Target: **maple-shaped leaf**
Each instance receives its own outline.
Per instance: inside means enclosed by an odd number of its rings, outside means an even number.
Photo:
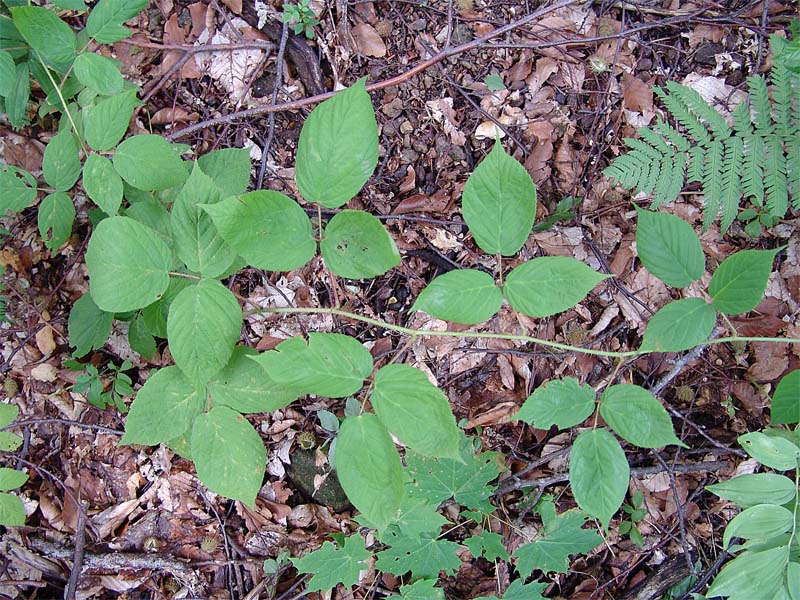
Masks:
[[[523,584],[522,580],[515,580],[511,584],[502,597],[502,600],[546,600],[541,594],[544,589],[548,586],[548,583],[533,582],[528,584]],[[480,597],[475,600],[499,600],[495,595],[490,597]]]
[[[470,551],[475,558],[479,558],[483,556],[489,561],[495,561],[496,559],[507,560],[508,555],[502,542],[503,539],[501,535],[490,531],[483,531],[480,535],[471,537],[464,540],[464,544],[468,547]]]
[[[444,591],[440,588],[434,587],[436,583],[436,579],[420,579],[412,584],[401,586],[399,595],[390,596],[389,600],[445,600]]]
[[[406,493],[403,497],[395,520],[386,528],[382,530],[378,529],[376,533],[379,540],[384,541],[384,538],[392,533],[399,533],[404,537],[418,538],[423,535],[430,537],[438,536],[443,525],[451,523],[437,511],[438,504],[423,498],[414,497]],[[372,529],[377,529],[374,524],[362,514],[355,516],[354,520],[363,526]]]
[[[424,536],[417,539],[401,536],[393,533],[383,537],[383,542],[392,547],[377,554],[376,569],[400,576],[410,571],[414,577],[437,579],[441,570],[450,575],[462,564],[456,553],[459,549],[459,545],[453,542]]]
[[[586,514],[576,508],[557,515],[553,503],[549,500],[539,503],[537,507],[544,524],[535,540],[518,548],[512,556],[517,558],[516,569],[524,577],[528,577],[535,568],[545,572],[566,573],[569,567],[568,558],[570,554],[587,553],[601,543],[602,539],[595,531],[582,528],[587,518]]]
[[[314,573],[308,584],[307,592],[334,589],[340,582],[347,587],[352,586],[358,582],[360,571],[367,568],[366,562],[372,555],[365,547],[365,540],[358,534],[345,538],[342,548],[337,548],[330,542],[325,542],[321,548],[300,558],[291,558],[292,563],[300,573]]]
[[[500,471],[495,452],[485,452],[474,454],[469,440],[462,438],[461,461],[447,458],[425,457],[412,451],[407,451],[405,456],[408,466],[408,473],[413,482],[408,488],[411,495],[438,504],[453,497],[459,504],[472,508],[478,509],[485,513],[491,513],[494,509],[488,501],[495,488],[487,484],[497,477]]]

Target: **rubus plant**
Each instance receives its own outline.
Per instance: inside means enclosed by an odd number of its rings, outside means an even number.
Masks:
[[[727,564],[716,577],[706,594],[707,598],[726,597],[732,600],[746,600],[751,598],[792,599],[800,597],[800,541],[797,537],[800,501],[798,497],[800,446],[800,432],[797,426],[800,421],[800,370],[794,370],[783,377],[773,393],[771,405],[771,425],[776,426],[794,426],[790,428],[770,427],[762,431],[741,435],[738,440],[743,449],[754,459],[767,468],[781,473],[791,471],[791,477],[776,473],[757,473],[741,475],[725,482],[708,486],[707,489],[721,498],[734,502],[742,511],[727,524],[722,541],[725,549],[738,556]]]
[[[132,368],[131,362],[126,360],[118,367],[112,361],[101,371],[95,366],[89,363],[85,365],[73,360],[64,362],[66,367],[77,371],[82,371],[78,376],[72,388],[74,392],[85,395],[89,403],[101,409],[112,406],[123,413],[128,411],[124,399],[134,395],[131,377],[123,372]],[[105,390],[104,378],[108,380],[108,390]]]
[[[657,87],[655,91],[680,128],[660,120],[655,126],[639,128],[637,139],[626,138],[625,142],[629,149],[604,170],[604,174],[626,188],[652,197],[653,208],[676,199],[686,183],[700,182],[704,203],[704,225],[707,229],[721,212],[720,230],[724,234],[737,217],[741,200],[745,198],[752,205],[747,209],[748,235],[758,236],[762,224],[769,226],[785,216],[790,206],[800,211],[800,110],[800,72],[792,68],[797,54],[795,43],[775,35],[770,37],[774,61],[770,72],[771,90],[763,76],[748,76],[749,97],[732,111],[732,126],[693,89],[674,82],[668,82],[664,89]]]

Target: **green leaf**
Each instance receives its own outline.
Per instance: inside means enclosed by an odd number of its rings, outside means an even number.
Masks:
[[[153,445],[169,441],[180,436],[190,429],[196,417],[202,413],[206,406],[205,390],[192,384],[175,365],[156,370],[138,392],[127,416],[124,435],[121,440],[121,444]]]
[[[386,428],[402,442],[421,454],[458,459],[460,454],[460,439],[454,416],[444,392],[432,384],[421,370],[402,364],[393,364],[382,367],[374,376],[374,386],[370,399],[376,414]]]
[[[485,530],[479,535],[470,537],[464,540],[464,544],[468,547],[472,555],[476,558],[485,557],[486,560],[493,562],[498,559],[503,560],[508,560],[508,554],[502,542],[503,538],[500,534]]]
[[[772,396],[770,421],[773,425],[780,424],[791,424],[800,422],[800,369],[795,369],[783,377],[777,386]]]
[[[30,96],[30,71],[28,62],[22,62],[16,66],[16,78],[14,87],[11,91],[5,98],[5,109],[9,122],[13,128],[18,129],[25,125],[28,121],[27,109]]]
[[[54,0],[53,3],[54,5],[66,10],[75,11],[81,13],[85,12],[87,9],[86,3],[82,0]]]
[[[789,559],[789,546],[780,546],[761,552],[745,552],[735,559],[727,564],[717,576],[706,593],[706,597],[731,596],[738,598],[772,598],[781,586],[785,573],[785,568]]]
[[[728,523],[724,533],[723,542],[723,548],[728,548],[733,537],[739,537],[747,540],[754,539],[766,539],[779,536],[790,530],[793,524],[793,517],[792,512],[781,506],[770,504],[760,504],[744,510]]]
[[[19,414],[19,407],[12,404],[0,403],[0,429],[4,428],[13,422]]]
[[[780,437],[766,435],[760,432],[753,432],[739,436],[738,440],[743,449],[753,458],[765,466],[774,470],[783,471],[797,468],[800,449],[793,443],[787,439]]]
[[[259,190],[213,204],[201,206],[211,217],[218,231],[225,241],[254,267],[274,271],[288,271],[305,265],[315,254],[316,246],[310,221],[304,210],[295,202],[281,193],[269,190]]]
[[[336,275],[351,279],[363,279],[382,275],[400,263],[400,256],[394,241],[378,219],[367,212],[356,210],[344,210],[333,217],[325,227],[324,236],[320,244],[321,251],[327,265]]]
[[[74,65],[74,71],[77,78],[83,85],[94,90],[102,95],[111,96],[122,92],[124,83],[117,61],[92,52],[84,52],[76,58]]]
[[[236,346],[228,363],[223,370],[210,381],[208,388],[211,395],[212,406],[227,406],[241,413],[263,413],[275,411],[288,405],[299,397],[301,393],[273,382],[259,365],[248,357],[256,355],[256,351],[245,346]]]
[[[489,91],[498,91],[505,90],[506,87],[501,76],[498,73],[494,72],[483,79]]]
[[[109,216],[115,216],[120,207],[123,197],[123,183],[109,159],[99,154],[90,154],[87,158],[83,170],[83,185],[88,196]]]
[[[306,592],[311,592],[323,590],[333,590],[337,585],[342,584],[348,588],[358,583],[360,572],[369,568],[367,562],[373,554],[365,548],[364,538],[358,533],[345,538],[341,548],[337,548],[330,542],[325,542],[321,548],[300,558],[290,558],[292,563],[299,573],[309,573],[313,574],[306,588]]]
[[[10,166],[5,168],[0,165],[0,216],[4,216],[9,211],[14,213],[19,212],[30,206],[36,200],[36,180],[26,171]]]
[[[488,483],[496,478],[500,472],[495,453],[485,452],[477,455],[473,454],[469,441],[462,439],[462,452],[460,460],[437,457],[425,457],[413,451],[407,451],[405,455],[409,475],[416,483],[413,492],[414,496],[436,504],[452,498],[461,505],[491,513],[493,509],[488,500],[495,488]]]
[[[148,329],[144,319],[140,313],[129,323],[128,336],[128,340],[132,350],[138,353],[145,359],[152,359],[156,353],[157,347],[154,337]]]
[[[237,252],[224,241],[214,225],[210,216],[200,208],[201,204],[207,205],[214,204],[222,200],[224,196],[223,192],[213,183],[212,179],[203,173],[196,162],[193,170],[174,203],[171,212],[171,223],[177,254],[190,270],[201,274],[206,277],[218,277],[226,271],[237,258]]]
[[[356,393],[363,386],[363,381],[371,372],[373,367],[372,358],[368,350],[356,339],[342,334],[320,333],[308,333],[308,341],[298,336],[281,342],[274,350],[266,352],[252,358],[262,366],[272,380],[283,386],[301,391],[305,394],[312,394],[334,398],[345,397]]]
[[[69,315],[68,326],[69,343],[76,348],[72,355],[77,358],[81,358],[93,350],[102,348],[111,331],[114,314],[104,311],[97,307],[89,293],[85,293],[74,303]]]
[[[435,587],[438,579],[434,578],[432,579],[420,579],[409,585],[402,585],[400,588],[400,595],[394,595],[388,598],[391,600],[446,600],[443,589]]]
[[[404,494],[400,506],[397,518],[393,524],[404,537],[412,537],[417,538],[423,535],[434,537],[438,535],[441,530],[442,526],[450,522],[437,511],[438,504]]]
[[[555,515],[555,507],[541,512],[544,524],[533,541],[522,546],[514,552],[513,557],[517,558],[516,568],[523,578],[529,578],[534,568],[546,572],[568,573],[569,568],[569,556],[573,554],[586,554],[602,542],[602,538],[593,530],[582,528],[586,521],[586,515],[575,509],[569,510],[559,515]]]
[[[795,497],[796,492],[794,482],[786,476],[768,473],[741,475],[725,482],[706,486],[707,490],[722,498],[732,501],[741,507],[747,507],[765,503],[781,505],[791,502]]]
[[[464,218],[478,246],[487,253],[511,256],[519,251],[530,234],[536,211],[536,189],[530,176],[522,165],[506,153],[500,143],[496,142],[492,150],[469,177],[463,191],[462,200],[462,210]]]
[[[630,469],[623,451],[615,437],[605,429],[583,431],[576,439],[571,452],[569,468],[569,479],[573,494],[580,508],[599,519],[603,527],[607,528],[610,520],[623,503],[627,491],[630,475]]]
[[[787,566],[786,571],[786,582],[790,600],[800,600],[800,564],[792,560]]]
[[[100,309],[110,312],[124,312],[144,307],[160,298],[169,284],[169,273],[172,263],[172,251],[155,231],[128,217],[110,217],[100,222],[91,236],[86,254],[86,262],[90,276],[90,290],[94,301]]]
[[[536,258],[525,262],[512,270],[507,276],[504,293],[510,305],[516,310],[532,317],[543,317],[553,315],[571,308],[584,299],[589,292],[601,281],[612,276],[598,273],[578,260],[568,257],[555,256]]]
[[[730,256],[722,262],[713,275],[709,285],[709,293],[712,297],[713,306],[721,312],[732,315],[744,313],[754,309],[762,299],[771,270],[774,257],[783,248],[778,248],[771,250],[746,250],[740,251]]]
[[[552,380],[537,388],[528,398],[515,416],[515,420],[523,421],[533,425],[538,429],[546,430],[555,425],[560,429],[565,429],[580,424],[593,413],[595,406],[595,391],[590,385],[581,385],[577,379],[569,377],[558,380]]]
[[[170,306],[167,324],[167,334],[170,350],[175,361],[189,380],[198,384],[205,384],[225,367],[232,354],[234,345],[241,335],[242,312],[238,302],[233,293],[216,280],[203,279],[197,285],[189,287],[180,292]]]
[[[130,35],[130,31],[121,24],[137,15],[147,4],[147,0],[100,0],[88,16],[85,33],[102,44],[110,44],[126,38]]]
[[[118,146],[113,158],[114,167],[121,177],[130,185],[141,190],[163,190],[183,184],[189,175],[180,157],[176,152],[174,147],[164,138],[158,135],[136,135],[126,139]]]
[[[686,287],[693,281],[700,279],[705,269],[705,261],[699,238],[690,225],[682,219],[670,214],[647,211],[636,207],[639,220],[636,235],[637,253],[644,266],[654,275],[668,285],[675,287]]]
[[[12,57],[6,50],[0,50],[0,96],[5,97],[12,93],[13,90],[16,83],[16,66]]]
[[[338,436],[335,457],[335,468],[343,490],[356,508],[378,529],[382,530],[396,519],[401,499],[403,495],[402,468],[399,455],[388,432],[375,415],[369,413],[344,419]]]
[[[9,526],[24,526],[26,516],[24,506],[21,500],[17,497],[11,494],[5,493],[0,493],[0,525]]]
[[[14,452],[20,448],[23,442],[21,438],[15,434],[5,431],[0,431],[0,452]]]
[[[461,566],[461,561],[456,553],[459,549],[459,545],[451,541],[426,537],[415,539],[391,534],[386,542],[391,547],[377,554],[376,569],[397,575],[402,575],[411,571],[413,577],[437,579],[440,571],[444,571],[447,576],[453,573]]]
[[[345,204],[359,192],[372,174],[378,162],[378,131],[371,100],[365,89],[365,77],[347,89],[339,92],[316,107],[310,114],[303,125],[298,144],[296,159],[296,180],[299,191],[307,201],[317,203],[327,208],[337,208]]]
[[[40,204],[38,212],[38,229],[48,249],[55,251],[69,239],[75,215],[75,209],[71,197],[63,192],[56,192],[45,197]]]
[[[19,488],[28,480],[29,476],[24,472],[9,468],[0,467],[0,491],[7,491]]]
[[[51,139],[44,151],[42,166],[43,175],[47,183],[57,191],[66,191],[73,187],[80,175],[81,167],[78,150],[71,132],[67,130],[63,130]]]
[[[102,100],[92,107],[85,109],[84,124],[84,133],[86,141],[93,150],[100,151],[108,151],[115,147],[123,137],[127,131],[130,120],[134,110],[140,103],[136,96],[137,90],[133,89]]]
[[[470,269],[461,269],[448,272],[436,278],[421,291],[411,310],[423,311],[436,318],[462,324],[476,324],[487,320],[497,313],[503,303],[502,292],[494,283],[492,276],[482,271]]]
[[[501,600],[546,600],[542,594],[546,588],[550,585],[549,582],[541,583],[535,581],[525,585],[521,579],[516,579],[511,584],[503,595]],[[482,597],[476,600],[498,600],[495,595],[490,597]]]
[[[76,57],[77,40],[75,34],[69,26],[51,11],[43,7],[31,6],[22,6],[10,9],[15,27],[31,47],[41,55],[43,59],[49,63],[61,73],[65,73]]]
[[[671,420],[667,412],[658,400],[646,390],[638,385],[621,384],[609,386],[601,396],[600,414],[609,426],[626,441],[643,448],[655,448],[673,444],[686,447],[675,435]]]
[[[198,158],[197,161],[203,172],[213,180],[216,186],[223,190],[226,196],[233,196],[243,194],[249,185],[251,164],[249,148],[226,148],[213,151]]]
[[[262,485],[266,461],[266,451],[260,436],[248,421],[242,416],[228,407],[219,406],[206,413],[198,416],[193,425],[191,441],[191,450],[199,478],[209,489],[228,498],[239,500],[253,509],[256,496]]]
[[[711,333],[716,322],[716,309],[700,298],[687,298],[671,302],[663,307],[649,319],[640,350],[651,352],[678,352],[692,348],[704,342]]]
[[[167,338],[167,323],[170,306],[180,292],[194,283],[193,281],[182,277],[171,277],[168,288],[160,299],[142,309],[142,316],[150,333],[157,337],[163,338]]]

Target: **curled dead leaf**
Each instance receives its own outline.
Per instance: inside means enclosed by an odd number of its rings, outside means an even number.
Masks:
[[[356,47],[359,52],[364,55],[379,58],[385,57],[387,52],[386,46],[378,33],[374,27],[367,23],[360,23],[351,29],[351,33],[356,43]]]

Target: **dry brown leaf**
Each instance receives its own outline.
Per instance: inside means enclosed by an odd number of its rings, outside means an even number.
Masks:
[[[152,116],[150,123],[154,125],[169,125],[175,123],[180,123],[193,122],[199,120],[199,114],[195,112],[189,112],[185,109],[179,106],[162,108]]]
[[[651,85],[644,82],[640,79],[632,76],[626,73],[623,77],[622,88],[623,86],[623,107],[629,110],[643,113],[653,111],[653,93]]]
[[[379,58],[385,57],[387,52],[386,46],[378,33],[372,25],[365,23],[360,23],[351,29],[351,33],[356,43],[356,47],[359,52],[364,55]]]
[[[223,0],[223,4],[235,14],[240,15],[242,11],[242,4],[243,4],[242,0]]]
[[[788,362],[787,349],[784,345],[771,343],[758,342],[752,344],[753,356],[754,361],[748,370],[748,374],[754,379],[762,382],[775,380],[788,369]]]
[[[399,189],[400,193],[407,193],[415,189],[416,185],[416,173],[414,167],[408,164],[406,171],[406,175],[400,184]]]
[[[450,195],[442,189],[431,195],[419,194],[411,196],[403,200],[392,210],[392,214],[405,214],[419,212],[445,212],[450,202]]]
[[[192,22],[192,26],[189,38],[192,40],[199,38],[203,31],[206,30],[207,12],[211,9],[202,2],[196,2],[188,6]]]
[[[53,329],[49,326],[45,326],[36,333],[35,339],[37,347],[43,355],[50,355],[55,350],[56,346]],[[45,318],[48,318],[44,312]]]

